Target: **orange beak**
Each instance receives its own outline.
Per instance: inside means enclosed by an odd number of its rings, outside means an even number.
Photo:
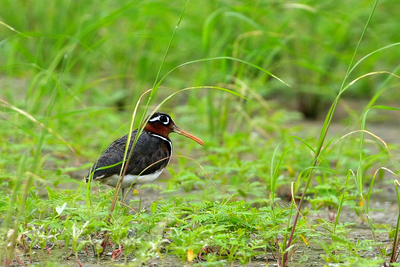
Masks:
[[[178,126],[174,125],[173,128],[173,132],[174,132],[187,137],[193,140],[203,146],[204,144],[204,142],[199,138],[179,128]]]

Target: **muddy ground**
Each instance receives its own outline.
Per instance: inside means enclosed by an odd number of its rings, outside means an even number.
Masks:
[[[373,195],[371,201],[372,210],[370,214],[373,223],[396,225],[398,210],[395,187],[392,182],[397,178],[393,175],[385,174],[383,180],[377,181],[374,188],[383,190],[381,192]],[[379,122],[368,123],[368,130],[381,138],[386,142],[391,144],[400,145],[400,140],[398,134],[400,127],[400,119],[391,117],[393,113],[386,113]],[[294,257],[289,266],[323,266],[325,263],[320,256],[324,251],[316,245],[311,243],[307,248],[299,247]],[[357,240],[372,239],[372,234],[367,223],[363,220],[352,210],[344,208],[340,217],[340,222],[353,222],[357,224],[348,235],[356,244]],[[118,265],[124,262],[123,256],[119,259],[111,262],[110,257],[104,257],[99,260],[91,253],[89,258],[85,252],[81,252],[79,257],[83,266],[109,266]],[[171,256],[166,256],[163,260],[157,259],[149,261],[148,266],[190,266],[186,263],[182,263],[177,257]],[[277,263],[271,254],[256,257],[246,266],[277,266]],[[344,123],[339,119],[330,126],[329,136],[342,136],[349,132],[357,129],[346,128]],[[65,250],[60,251],[56,250],[51,253],[52,260],[57,259],[61,264],[69,266],[78,266],[76,259],[73,255],[69,260],[65,260]],[[158,191],[150,189],[141,190],[143,204],[148,207],[153,201],[158,200],[161,196]],[[307,131],[306,136],[315,135],[317,137],[322,126],[322,121],[306,122],[301,123]],[[378,234],[376,238],[386,246],[391,242],[387,234]],[[326,210],[316,215],[309,215],[329,220],[331,214]],[[34,258],[34,262],[40,265],[43,263],[43,257],[38,249]],[[373,258],[378,255],[378,251],[373,249],[363,257]],[[23,255],[23,251],[17,250],[17,255],[20,260],[28,261],[27,256]],[[400,150],[393,150],[392,153],[396,159],[400,159]],[[75,178],[80,179],[86,174],[85,172],[74,173]],[[307,256],[307,263],[298,263],[300,258]],[[159,180],[168,179],[169,173],[165,173]],[[134,259],[129,259],[129,262],[134,264]],[[238,262],[231,266],[241,266]],[[161,180],[160,185],[164,184]]]

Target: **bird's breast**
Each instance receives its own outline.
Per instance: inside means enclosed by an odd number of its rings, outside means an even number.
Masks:
[[[129,174],[125,175],[121,185],[121,188],[127,188],[131,186],[133,184],[138,185],[148,183],[153,181],[158,178],[159,175],[163,172],[164,168],[153,173],[144,175],[136,176],[138,175],[133,175]],[[109,177],[96,180],[113,187],[116,187],[119,179],[120,179],[120,176],[115,174]]]

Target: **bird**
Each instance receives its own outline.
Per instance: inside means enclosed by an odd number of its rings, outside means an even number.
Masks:
[[[151,182],[158,178],[168,164],[171,158],[173,148],[172,143],[169,137],[169,133],[177,133],[193,140],[203,146],[204,142],[199,138],[179,128],[167,113],[156,112],[145,119],[145,126],[134,147],[128,163],[125,175],[121,183],[121,200],[124,204],[129,205],[132,194],[135,189],[142,184]],[[91,181],[97,181],[112,187],[117,187],[118,182],[121,178],[121,169],[128,138],[128,134],[119,138],[113,142],[111,144],[94,164],[85,179],[87,183]],[[138,128],[132,132],[127,155],[130,155],[133,143],[138,132]]]

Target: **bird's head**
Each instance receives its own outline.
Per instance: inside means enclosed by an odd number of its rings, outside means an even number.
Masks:
[[[179,128],[168,114],[157,112],[156,112],[148,119],[147,123],[144,128],[144,130],[157,134],[169,139],[169,133],[174,132],[187,137],[195,141],[201,145],[204,145],[204,142],[199,138]]]

